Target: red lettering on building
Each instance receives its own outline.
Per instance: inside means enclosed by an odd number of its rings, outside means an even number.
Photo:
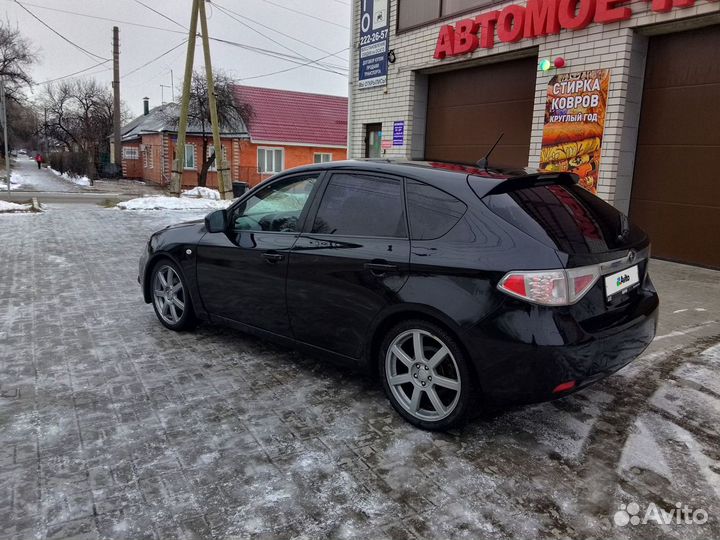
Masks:
[[[457,22],[455,29],[454,54],[457,55],[466,54],[471,52],[478,48],[479,42],[477,34],[480,25],[473,19],[465,19]]]
[[[515,5],[511,5],[501,11],[498,21],[497,35],[501,42],[517,42],[522,38],[525,15],[525,8]]]
[[[441,27],[437,42],[436,49],[434,55],[434,59],[443,59],[447,56],[454,56],[455,54],[453,49],[455,37],[455,31],[453,26],[449,25],[445,25]]]
[[[559,33],[560,28],[557,16],[558,4],[558,0],[528,0],[525,14],[524,35],[525,38],[533,38],[546,35]]]
[[[607,24],[630,19],[633,12],[629,5],[631,0],[527,0],[527,6],[511,5],[499,10],[494,10],[481,14],[474,19],[463,19],[454,25],[445,25],[440,28],[434,58],[438,59],[471,53],[479,47],[494,48],[496,28],[498,39],[503,42],[516,42],[523,38],[529,39],[559,33],[561,28],[575,31],[586,27],[593,21],[600,24]],[[682,9],[694,6],[696,0],[645,0],[654,12],[665,13],[677,8]],[[707,0],[715,3],[720,0]]]
[[[595,22],[603,24],[606,24],[628,19],[632,16],[632,10],[628,7],[619,7],[619,5],[626,3],[627,0],[597,0],[595,15]]]
[[[499,15],[500,11],[493,10],[476,17],[476,21],[480,26],[480,45],[484,48],[492,48],[494,44],[495,25]]]
[[[578,30],[586,27],[593,19],[595,12],[595,0],[560,0],[558,15],[558,19],[561,27],[571,30]]]

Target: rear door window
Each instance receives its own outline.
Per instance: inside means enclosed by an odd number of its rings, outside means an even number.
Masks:
[[[353,236],[407,238],[407,229],[401,180],[391,178],[355,173],[341,173],[332,175],[329,181],[318,210],[312,229],[312,233]]]
[[[411,235],[412,240],[430,240],[442,237],[454,227],[467,210],[467,206],[461,201],[443,191],[429,185],[413,180],[406,180],[406,193]]]

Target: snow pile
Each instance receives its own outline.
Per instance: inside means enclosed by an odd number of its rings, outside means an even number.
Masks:
[[[25,212],[30,211],[32,205],[26,204],[19,204],[0,200],[0,213]]]
[[[201,198],[206,199],[216,200],[220,200],[221,198],[219,191],[209,188],[199,186],[182,192],[181,197]]]
[[[232,201],[215,200],[206,198],[180,197],[154,196],[148,196],[118,203],[117,208],[128,210],[207,210],[209,211],[228,207]]]
[[[49,168],[50,171],[56,175],[68,181],[77,185],[86,187],[91,186],[91,180],[86,176],[80,176],[74,175],[70,173],[60,173],[59,171]]]
[[[11,174],[10,186],[10,190],[16,190],[21,188],[21,184],[25,183],[25,179],[20,173],[13,171]],[[0,180],[0,191],[7,191],[8,188],[6,180]]]

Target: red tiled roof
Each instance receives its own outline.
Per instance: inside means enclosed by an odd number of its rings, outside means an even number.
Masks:
[[[347,146],[348,99],[344,97],[235,85],[235,97],[240,102],[249,104],[252,108],[253,115],[249,123],[248,130],[253,141],[284,143],[303,143],[316,146]]]

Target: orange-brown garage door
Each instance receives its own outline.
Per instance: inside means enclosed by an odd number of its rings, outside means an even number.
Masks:
[[[650,37],[642,103],[642,108],[629,217],[651,235],[653,256],[682,262],[720,268],[720,25],[668,35]]]
[[[501,142],[492,154],[491,163],[525,167],[528,163],[537,67],[537,59],[533,57],[432,75],[429,78],[425,157],[429,160],[450,161],[473,163],[481,159],[502,132],[506,133]]]

